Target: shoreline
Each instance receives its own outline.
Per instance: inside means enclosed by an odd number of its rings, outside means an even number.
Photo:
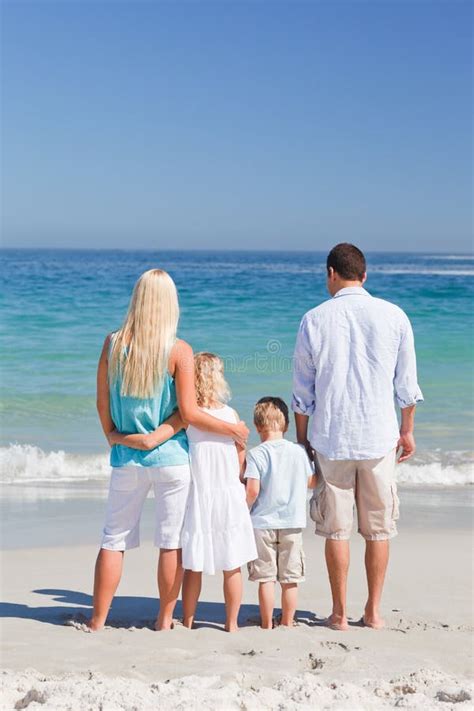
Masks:
[[[1,548],[4,550],[61,546],[99,545],[105,511],[108,482],[101,482],[93,486],[88,482],[82,482],[73,487],[50,483],[41,486],[28,484],[0,486],[0,528]],[[422,530],[426,527],[436,530],[466,530],[472,528],[474,501],[474,487],[470,485],[451,487],[441,486],[399,485],[398,490],[401,501],[401,516],[398,527],[400,532]],[[141,525],[141,539],[143,544],[151,543],[153,536],[153,497],[149,496],[145,503]],[[308,515],[307,536],[312,534],[313,524]],[[61,539],[57,535],[57,529],[61,529]]]

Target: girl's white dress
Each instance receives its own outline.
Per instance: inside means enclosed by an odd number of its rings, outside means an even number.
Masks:
[[[213,574],[217,571],[233,570],[257,558],[257,554],[252,524],[246,501],[245,488],[239,479],[239,469],[238,454],[234,441],[230,438],[199,430],[190,425],[187,430],[191,468],[192,482],[185,517],[182,536],[183,568],[190,570]],[[236,413],[227,405],[217,409],[202,408],[204,412],[227,422],[236,422]]]

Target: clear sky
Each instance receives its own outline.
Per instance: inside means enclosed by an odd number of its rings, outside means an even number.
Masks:
[[[464,0],[287,2],[278,0],[202,2],[27,0],[3,1],[3,244],[9,246],[328,249],[335,241],[350,240],[369,250],[468,251],[471,245],[472,133],[472,4]]]

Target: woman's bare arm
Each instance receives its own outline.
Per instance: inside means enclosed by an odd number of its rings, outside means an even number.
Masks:
[[[109,395],[108,368],[108,356],[110,340],[110,334],[105,340],[103,346],[97,369],[97,399],[96,401],[97,409],[102,428],[106,437],[116,428],[112,420],[110,412]]]
[[[152,432],[144,434],[140,433],[130,434],[123,434],[114,429],[108,436],[109,445],[121,445],[140,450],[151,450],[166,441],[172,437],[185,427],[178,410]]]
[[[244,422],[229,423],[214,417],[202,411],[197,405],[195,389],[194,358],[191,346],[183,341],[178,341],[173,350],[170,365],[170,372],[174,373],[179,411],[183,420],[186,425],[192,425],[202,430],[230,437],[243,446],[248,438],[249,431]]]

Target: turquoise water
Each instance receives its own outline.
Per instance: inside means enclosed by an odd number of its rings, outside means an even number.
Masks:
[[[157,266],[169,270],[179,289],[181,307],[180,336],[189,341],[196,350],[207,349],[223,355],[234,395],[233,405],[250,424],[253,403],[262,395],[277,394],[289,401],[291,394],[291,357],[299,321],[304,312],[326,299],[324,266],[325,254],[316,252],[192,252],[4,250],[2,254],[2,421],[1,444],[35,445],[45,452],[63,450],[70,454],[94,455],[107,450],[95,414],[95,367],[105,335],[121,324],[135,279],[145,270]],[[401,306],[408,313],[415,330],[419,367],[419,379],[426,401],[418,408],[417,425],[419,456],[426,462],[435,461],[450,464],[465,460],[465,452],[472,449],[473,415],[473,331],[474,261],[470,255],[369,254],[368,290]]]

